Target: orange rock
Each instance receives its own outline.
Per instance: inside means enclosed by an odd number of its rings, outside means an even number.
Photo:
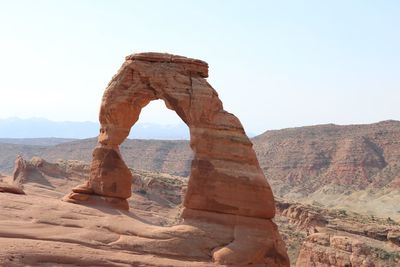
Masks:
[[[210,86],[205,78],[208,76],[208,64],[202,61],[174,55],[157,53],[142,53],[128,56],[120,69],[108,85],[103,96],[99,116],[101,127],[98,139],[99,145],[94,151],[89,181],[73,190],[73,194],[66,196],[65,200],[72,202],[84,202],[85,198],[80,194],[94,194],[113,199],[117,202],[129,198],[131,194],[131,174],[119,154],[119,146],[127,137],[131,128],[138,119],[142,108],[153,100],[162,99],[168,108],[174,110],[190,129],[190,145],[194,153],[189,181],[184,203],[185,207],[192,210],[245,217],[262,220],[265,227],[263,231],[275,241],[259,240],[257,231],[237,226],[235,230],[235,240],[225,247],[214,252],[214,260],[220,263],[238,264],[265,263],[280,262],[278,266],[285,266],[289,265],[284,247],[278,252],[276,241],[280,239],[276,226],[269,220],[275,216],[275,204],[271,189],[260,167],[251,143],[238,119],[232,114],[225,111],[216,91]],[[248,239],[251,235],[255,239]]]
[[[27,163],[22,157],[23,156],[18,155],[15,161],[14,169],[13,174],[13,183],[21,186],[25,182],[26,178],[28,175],[27,174],[30,170],[30,164]]]
[[[307,237],[306,241],[303,244],[296,262],[296,267],[313,266],[336,266],[341,267],[350,266],[371,267],[375,267],[369,247],[365,244],[351,237],[331,235],[326,233],[316,233]]]
[[[282,216],[287,217],[289,221],[289,223],[295,225],[298,230],[305,230],[309,233],[314,233],[318,231],[317,228],[321,227],[325,227],[328,223],[327,219],[323,218],[325,217],[317,211],[305,205],[298,203],[293,203],[287,202],[276,198],[277,213]]]
[[[103,196],[125,199],[129,198],[131,194],[132,174],[122,159],[120,153],[116,149],[104,147],[101,146],[94,149],[93,154],[93,159],[91,165],[91,169],[89,181],[89,186],[93,191],[96,194]]]
[[[79,204],[83,203],[95,206],[106,206],[114,208],[121,210],[129,210],[129,205],[126,199],[111,197],[102,196],[83,193],[78,193],[72,192],[64,197],[63,200],[67,202],[78,204]]]
[[[0,182],[0,192],[3,193],[23,194],[25,194],[25,193],[21,187],[15,184],[10,184],[2,182]]]
[[[18,155],[15,161],[15,165],[13,173],[13,175],[9,181],[4,183],[2,179],[0,181],[0,192],[3,193],[24,194],[26,193],[23,190],[23,182],[25,181],[30,168],[29,169],[29,164],[19,155]]]

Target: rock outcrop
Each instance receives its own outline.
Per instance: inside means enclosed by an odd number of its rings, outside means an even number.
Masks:
[[[380,267],[398,266],[400,262],[400,227],[399,223],[389,218],[382,218],[354,213],[349,211],[333,209],[326,209],[319,207],[292,202],[276,198],[277,214],[275,221],[280,226],[280,231],[284,240],[288,246],[288,253],[292,264],[297,263],[297,266],[372,266]]]
[[[13,183],[17,184],[21,186],[26,181],[27,177],[32,168],[32,165],[28,162],[24,160],[22,156],[18,155],[15,161],[14,169],[13,174]]]
[[[370,267],[374,267],[375,265],[371,258],[371,252],[369,247],[364,243],[356,239],[350,237],[331,235],[324,233],[317,233],[309,236],[303,245],[296,263],[296,267],[313,266],[330,266],[345,267],[349,266]]]
[[[187,179],[183,177],[168,175],[169,174],[156,173],[140,170],[132,170],[134,178],[133,189],[136,192],[141,195],[144,195],[151,199],[154,199],[160,202],[162,202],[169,206],[177,206],[182,204],[183,198],[187,189]]]
[[[22,157],[18,155],[15,161],[15,166],[12,178],[11,176],[8,182],[4,182],[2,178],[0,181],[0,192],[4,193],[25,194],[22,183],[23,183],[26,173],[27,166],[25,161]],[[0,178],[2,177],[0,174]]]
[[[303,230],[308,233],[312,233],[319,232],[317,228],[321,227],[325,227],[328,223],[328,221],[320,212],[306,206],[299,203],[294,203],[286,202],[283,200],[277,200],[276,202],[277,210],[277,214],[284,217],[288,218],[289,223],[296,226],[297,230]]]
[[[289,266],[285,246],[281,240],[276,226],[271,220],[275,214],[275,204],[271,189],[260,167],[251,142],[248,138],[239,120],[232,114],[225,111],[216,91],[209,85],[205,78],[208,77],[208,64],[202,61],[168,54],[152,53],[142,53],[129,56],[109,84],[103,96],[99,117],[101,126],[98,142],[98,146],[94,149],[89,180],[84,184],[74,188],[72,193],[66,196],[64,200],[75,203],[88,203],[101,202],[111,204],[118,208],[129,209],[126,199],[130,197],[132,176],[121,156],[119,147],[129,134],[131,128],[138,119],[141,111],[151,100],[162,99],[168,108],[174,110],[190,129],[190,145],[194,153],[190,177],[184,202],[185,209],[183,215],[185,221],[195,220],[218,223],[224,225],[231,225],[234,232],[234,240],[228,244],[210,251],[215,261],[224,264],[266,264],[270,266]]]
[[[6,193],[21,194],[25,194],[25,193],[22,188],[14,184],[7,183],[3,182],[0,181],[0,193]]]

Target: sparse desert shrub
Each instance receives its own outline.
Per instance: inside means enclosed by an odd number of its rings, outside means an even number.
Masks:
[[[143,189],[138,190],[138,193],[142,195],[146,195],[147,193],[147,191],[146,190],[142,188]]]
[[[339,210],[338,211],[339,216],[347,216],[347,214],[346,210],[341,209]]]

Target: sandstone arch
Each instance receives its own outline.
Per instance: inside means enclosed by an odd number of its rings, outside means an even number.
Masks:
[[[270,218],[274,217],[274,203],[271,190],[260,168],[251,142],[247,137],[239,120],[233,115],[225,111],[216,91],[208,84],[205,78],[208,74],[208,66],[206,62],[166,54],[146,53],[128,56],[122,67],[109,84],[103,96],[100,113],[101,130],[99,141],[102,147],[95,150],[95,159],[105,157],[104,152],[109,150],[107,158],[114,158],[113,151],[118,151],[118,147],[128,135],[130,129],[138,119],[141,109],[151,101],[157,99],[164,100],[168,108],[174,110],[189,127],[191,136],[190,144],[194,153],[188,190],[185,200],[185,206],[189,208],[255,217]],[[97,194],[110,197],[127,198],[130,194],[128,171],[122,172],[123,166],[118,166],[119,173],[113,174],[109,171],[104,171],[94,168],[89,182],[90,186]],[[103,170],[109,167],[103,165]]]
[[[129,209],[126,200],[131,194],[131,173],[123,161],[119,153],[119,146],[129,134],[130,129],[138,119],[142,108],[153,100],[162,99],[168,108],[174,110],[190,129],[190,145],[194,153],[188,187],[184,202],[185,211],[183,217],[201,219],[201,217],[227,224],[240,225],[251,225],[250,229],[258,229],[257,236],[261,232],[269,234],[279,245],[274,243],[272,251],[280,250],[281,262],[285,262],[286,253],[277,240],[280,239],[276,227],[270,220],[275,214],[274,200],[271,189],[260,167],[251,143],[245,133],[240,121],[232,114],[225,111],[216,91],[209,85],[205,78],[208,77],[208,64],[202,61],[168,54],[152,53],[142,53],[128,56],[120,69],[110,82],[103,96],[100,111],[101,132],[98,139],[99,145],[94,149],[89,181],[85,184],[73,189],[73,193],[66,197],[66,201],[75,202],[90,201],[90,195],[97,195],[121,208]],[[214,258],[220,262],[237,263],[237,255],[248,257],[264,245],[248,239],[248,230],[238,227],[234,242],[214,253]],[[251,252],[238,249],[243,241]],[[216,219],[220,213],[227,216]],[[277,255],[268,257],[273,258]]]

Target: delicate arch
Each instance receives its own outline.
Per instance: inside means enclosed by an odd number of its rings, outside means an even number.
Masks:
[[[190,145],[194,153],[187,193],[184,202],[185,208],[263,218],[273,218],[275,213],[274,200],[270,187],[260,167],[251,143],[238,119],[232,114],[225,111],[217,93],[205,79],[208,75],[208,64],[202,61],[168,54],[150,53],[130,55],[108,85],[102,99],[99,119],[101,124],[101,132],[99,136],[99,147],[95,150],[88,187],[97,194],[110,197],[125,198],[130,197],[130,176],[120,156],[109,151],[119,151],[118,147],[129,134],[130,129],[138,119],[142,108],[155,98],[164,100],[168,108],[174,110],[190,129]]]

